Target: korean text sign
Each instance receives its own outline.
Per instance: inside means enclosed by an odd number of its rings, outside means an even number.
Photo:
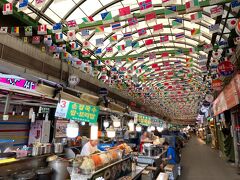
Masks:
[[[55,115],[57,117],[59,117],[73,120],[87,122],[92,123],[96,123],[98,118],[99,111],[99,107],[96,106],[86,105],[81,104],[65,100],[61,100],[59,104],[58,102],[57,109]]]

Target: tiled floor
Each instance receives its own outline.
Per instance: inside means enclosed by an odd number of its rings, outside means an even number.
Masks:
[[[233,167],[232,167],[219,157],[218,151],[212,149],[203,142],[203,141],[196,137],[192,137],[188,144],[186,146],[183,150],[182,155],[181,166],[182,164],[182,174],[178,180],[240,180],[240,175],[237,175],[237,169]]]

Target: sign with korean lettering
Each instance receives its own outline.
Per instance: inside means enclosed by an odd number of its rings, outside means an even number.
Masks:
[[[141,114],[137,114],[133,117],[136,118],[134,121],[139,123],[140,124],[144,126],[150,126],[151,124],[151,118],[152,117]]]
[[[59,104],[58,102],[57,109],[55,115],[57,117],[59,117],[73,120],[80,121],[88,122],[92,123],[96,123],[98,118],[99,111],[99,107],[96,106],[86,105],[81,104],[65,100],[61,100]]]
[[[3,84],[7,86],[21,89],[31,90],[35,90],[36,88],[36,83],[32,81],[27,80],[23,78],[17,76],[11,75],[0,74],[0,85]]]

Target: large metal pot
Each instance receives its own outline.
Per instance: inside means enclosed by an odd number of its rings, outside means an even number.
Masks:
[[[49,162],[49,166],[53,169],[53,180],[66,180],[69,176],[69,172],[68,174],[67,168],[69,165],[69,161],[59,158],[53,161]]]

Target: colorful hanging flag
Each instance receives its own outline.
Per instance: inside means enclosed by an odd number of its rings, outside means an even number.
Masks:
[[[82,18],[83,22],[86,24],[88,24],[94,22],[94,20],[92,16],[90,16]]]
[[[54,24],[52,28],[52,32],[55,33],[62,32],[62,23],[57,23],[55,24]]]
[[[40,44],[40,36],[33,36],[32,39],[32,44]]]
[[[75,31],[68,31],[67,34],[67,39],[68,41],[72,41],[76,40],[76,35]]]
[[[125,45],[118,45],[117,48],[119,52],[121,52],[125,51]]]
[[[220,24],[215,24],[211,25],[207,28],[209,28],[209,32],[212,33],[214,33],[219,32],[220,26]]]
[[[219,41],[218,44],[219,48],[224,48],[228,46],[228,41],[226,40],[221,40],[223,41]]]
[[[28,43],[28,37],[23,37],[23,41],[24,43]]]
[[[68,30],[75,30],[79,27],[78,26],[76,22],[76,20],[69,20],[71,21],[67,21],[67,24]]]
[[[226,55],[228,56],[232,55],[235,51],[235,49],[233,48],[230,48],[226,49]]]
[[[90,37],[90,31],[87,29],[83,29],[82,31],[81,29],[81,34],[84,39],[86,39]]]
[[[176,0],[162,0],[162,6],[164,7],[176,4],[177,3]]]
[[[88,50],[82,50],[81,53],[82,53],[82,57],[90,57],[91,55],[90,51]]]
[[[168,52],[163,52],[161,55],[162,59],[164,59],[168,58],[169,54]],[[167,64],[163,65],[166,66],[166,65]]]
[[[135,58],[129,57],[126,58],[126,63],[132,63],[134,59]]]
[[[199,11],[190,15],[191,22],[196,23],[201,21],[203,17],[202,15],[202,11]]]
[[[128,39],[132,39],[132,33],[130,32],[125,32],[127,33],[123,33],[123,39],[126,39],[124,40]]]
[[[3,5],[3,12],[2,10],[3,15],[8,15],[13,14],[13,4],[11,3],[7,3]]]
[[[52,45],[50,46],[49,47],[49,52],[52,53],[56,52],[57,46],[56,45]]]
[[[101,48],[97,48],[99,49],[95,50],[95,54],[98,55],[100,55],[102,53],[102,49]]]
[[[183,22],[182,18],[176,18],[176,19],[172,21],[172,27],[173,29],[178,28],[184,27],[183,26]]]
[[[185,3],[186,12],[190,12],[195,11],[200,9],[200,5],[198,0],[192,0]]]
[[[223,7],[224,6],[220,5],[215,7],[214,7],[210,9],[210,12],[211,18],[214,18],[218,16],[223,15],[224,12]]]
[[[121,22],[116,22],[111,24],[112,30],[113,31],[118,31],[122,29]]]
[[[32,26],[28,26],[24,27],[24,30],[25,36],[32,36]]]
[[[96,40],[96,47],[100,47],[104,45],[104,39],[103,38],[99,38],[97,39]]]
[[[82,44],[83,48],[85,49],[90,48],[91,45],[89,41],[85,40]]]
[[[132,41],[132,48],[135,50],[139,48],[139,42],[138,41],[134,41],[133,43]]]
[[[240,8],[240,1],[236,0],[233,0],[231,3],[231,8],[232,12],[238,13]]]
[[[52,45],[52,36],[50,35],[44,35],[44,40],[43,41],[45,45],[50,46]]]
[[[103,63],[102,65],[101,60],[95,60],[94,62],[94,66],[99,67],[99,66],[103,66]]]
[[[125,42],[125,47],[132,47],[132,39],[126,39]]]
[[[26,10],[28,7],[28,0],[19,0],[18,8],[18,12],[20,12]]]
[[[177,33],[175,36],[175,39],[178,40],[184,39],[185,37],[185,33],[183,32],[179,32],[181,33]]]
[[[202,35],[201,34],[201,33],[200,29],[196,28],[195,28],[191,30],[191,36],[195,36],[194,37]]]
[[[203,51],[207,53],[208,53],[208,52],[213,50],[213,45],[211,44],[206,44],[204,45],[203,46]]]
[[[148,24],[149,23],[156,21],[156,13],[154,12],[152,12],[145,15],[145,20]]]
[[[138,57],[137,56],[137,61],[140,62],[144,61],[144,57],[142,56]]]
[[[80,47],[78,43],[74,41],[73,41],[69,43],[70,45],[71,51],[74,51],[79,49]]]
[[[96,26],[95,32],[96,34],[100,34],[104,33],[104,26],[98,26],[97,28]]]
[[[119,10],[119,19],[121,20],[129,18],[133,17],[132,16],[130,8],[130,6],[125,7],[121,8]]]
[[[129,18],[128,21],[129,28],[136,28],[138,24],[138,19],[135,17],[131,18]]]
[[[152,39],[149,39],[145,40],[145,45],[149,47],[150,46],[154,45],[154,40]]]
[[[53,56],[54,59],[59,59],[60,57],[60,53],[54,53]]]
[[[111,39],[109,39],[111,44],[113,44],[117,42],[117,35],[114,35],[109,38]]]
[[[236,27],[237,23],[237,19],[236,18],[232,18],[227,20],[227,25],[230,30],[234,29]]]
[[[175,6],[170,6],[172,7],[165,8],[164,12],[165,16],[165,18],[169,18],[176,17],[178,15],[177,11],[177,7]]]
[[[165,43],[169,42],[169,36],[167,35],[163,35],[165,36],[160,36],[160,41],[161,43]]]
[[[42,7],[45,3],[46,0],[35,0],[35,6],[38,7]]]
[[[106,53],[110,54],[113,53],[113,47],[106,47]]]
[[[0,27],[0,33],[7,33],[8,31],[8,27]]]
[[[147,29],[146,28],[142,28],[142,29],[137,30],[139,37],[142,37],[147,35]]]
[[[240,37],[236,37],[235,39],[234,37],[234,43],[235,45],[239,45],[240,43]]]
[[[38,28],[38,32],[37,30],[38,35],[43,35],[47,34],[47,25],[45,24],[43,25],[39,25]]]
[[[163,28],[164,28],[163,24],[161,23],[162,24],[157,24],[153,26],[153,34],[158,34],[164,30]]]
[[[103,12],[105,13],[101,13],[102,20],[103,24],[106,24],[114,22],[112,15],[112,13],[110,12]]]
[[[11,30],[11,34],[13,34],[17,36],[19,35],[19,27],[12,27]]]
[[[156,60],[156,53],[154,52],[150,52],[149,55],[149,60]]]
[[[141,13],[146,13],[152,11],[153,11],[153,9],[152,0],[146,0],[139,3],[139,8]]]
[[[61,31],[60,33],[56,33],[55,36],[56,43],[57,42],[63,42],[63,33]]]

